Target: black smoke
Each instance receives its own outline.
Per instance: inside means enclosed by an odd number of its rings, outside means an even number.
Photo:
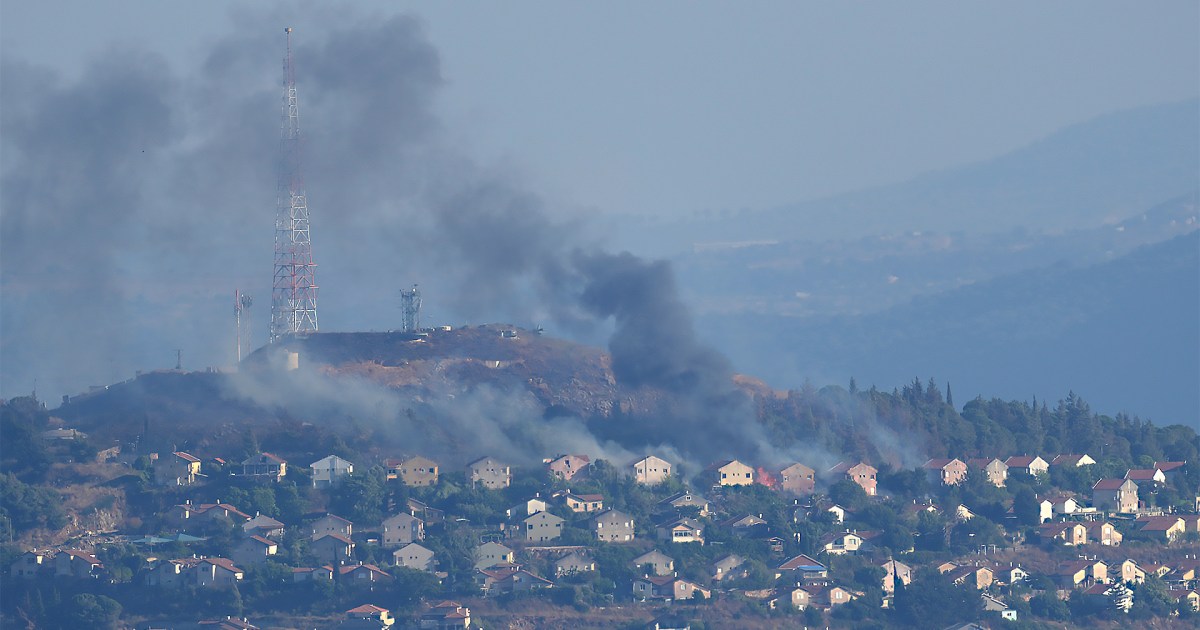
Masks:
[[[43,391],[66,393],[131,376],[134,370],[172,366],[175,348],[183,349],[186,368],[231,364],[233,352],[232,289],[238,288],[269,304],[284,21],[274,12],[239,14],[237,26],[191,68],[175,69],[145,50],[98,54],[78,80],[67,81],[31,64],[6,60],[3,69],[3,206],[0,280],[3,324],[2,395],[24,394],[37,378]],[[325,14],[295,25],[294,46],[322,330],[360,330],[396,328],[399,317],[397,290],[419,280],[434,318],[550,324],[584,339],[607,330],[615,375],[626,386],[661,388],[674,397],[644,434],[668,437],[697,457],[756,456],[765,444],[747,400],[734,389],[729,361],[698,338],[667,263],[603,251],[583,220],[556,210],[502,167],[480,166],[449,141],[437,115],[437,96],[444,82],[439,56],[414,17]],[[251,342],[265,342],[266,306],[255,306]]]

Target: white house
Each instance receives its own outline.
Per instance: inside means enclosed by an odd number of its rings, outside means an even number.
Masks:
[[[353,473],[353,463],[334,455],[330,455],[311,464],[312,475],[311,475],[313,487],[327,487],[337,483]]]

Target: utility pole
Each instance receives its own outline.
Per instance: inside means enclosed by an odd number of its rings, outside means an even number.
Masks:
[[[270,336],[271,344],[287,336],[317,333],[317,286],[315,280],[315,265],[312,254],[309,216],[301,168],[301,141],[299,125],[298,103],[290,37],[293,29],[287,26],[284,30],[286,38],[286,52],[283,65],[284,83],[280,147],[280,166],[277,185],[277,203]]]

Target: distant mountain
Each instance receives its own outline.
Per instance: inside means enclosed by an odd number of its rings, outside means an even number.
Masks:
[[[1200,170],[1200,99],[1117,112],[1066,128],[1024,148],[986,161],[923,175],[909,181],[771,209],[746,210],[713,217],[694,217],[661,223],[622,218],[615,227],[622,245],[638,251],[668,255],[691,250],[694,244],[716,242],[854,239],[870,235],[917,231],[978,233],[1004,231],[1021,227],[1040,232],[1092,227],[1127,217],[1166,198],[1187,193],[1197,188]]]
[[[1194,231],[1108,262],[1082,267],[1062,263],[998,278],[926,297],[876,313],[818,319],[774,315],[704,316],[699,326],[730,354],[739,369],[758,374],[774,384],[795,382],[809,376],[814,383],[847,382],[852,375],[862,387],[875,384],[888,389],[918,377],[950,381],[959,404],[976,395],[1057,400],[1073,390],[1103,412],[1129,411],[1160,423],[1194,424],[1200,412],[1200,232]]]

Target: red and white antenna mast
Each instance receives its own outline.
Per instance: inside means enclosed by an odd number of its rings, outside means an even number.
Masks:
[[[312,257],[309,216],[301,171],[301,147],[297,96],[290,38],[292,28],[288,27],[284,29],[286,37],[286,54],[284,60],[284,85],[280,149],[281,160],[278,180],[270,338],[271,343],[291,335],[302,335],[317,332],[317,286],[315,282],[315,264]]]

